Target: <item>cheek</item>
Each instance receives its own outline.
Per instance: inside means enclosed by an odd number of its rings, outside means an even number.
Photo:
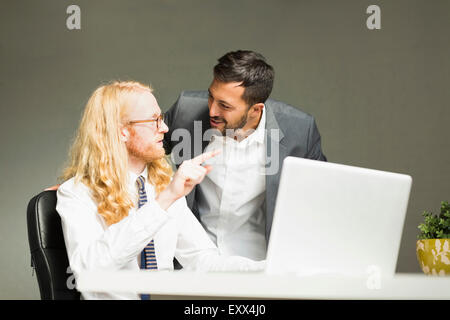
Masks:
[[[147,143],[153,140],[155,136],[149,128],[142,127],[137,129],[132,133],[135,140],[139,141],[142,143]]]
[[[227,119],[228,123],[232,124],[236,124],[238,122],[242,119],[242,114],[238,112],[232,112],[234,113],[230,113],[227,115]]]
[[[144,150],[149,148],[150,147],[150,138],[149,138],[142,132],[137,132],[133,130],[130,134],[129,143],[134,149],[140,150]]]

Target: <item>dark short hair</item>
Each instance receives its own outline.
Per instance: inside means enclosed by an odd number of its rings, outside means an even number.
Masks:
[[[274,75],[274,71],[272,66],[266,63],[265,59],[261,54],[251,51],[240,50],[226,53],[225,55],[218,59],[218,63],[214,68],[214,78],[221,82],[242,82],[241,86],[246,87],[242,98],[249,106],[251,106],[257,103],[264,103],[269,97],[273,87]]]

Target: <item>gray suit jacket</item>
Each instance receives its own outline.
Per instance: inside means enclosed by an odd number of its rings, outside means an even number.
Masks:
[[[269,239],[279,182],[282,164],[285,157],[290,156],[326,161],[326,158],[321,149],[321,138],[314,119],[311,115],[279,101],[269,99],[265,102],[266,122],[266,134],[265,138],[267,167],[271,165],[273,161],[278,161],[279,167],[274,173],[266,176],[266,195],[265,199],[266,213],[266,239]],[[178,150],[175,159],[178,165],[184,160],[188,160],[202,153],[209,143],[207,139],[203,141],[203,135],[206,130],[210,129],[208,101],[208,93],[204,91],[183,91],[175,103],[165,114],[165,121],[169,128],[169,132],[164,136],[164,144],[167,154],[170,154],[177,144],[183,141],[179,134],[181,129],[185,129],[193,139],[185,152]],[[199,220],[199,215],[196,203],[196,188],[186,197],[188,205]]]

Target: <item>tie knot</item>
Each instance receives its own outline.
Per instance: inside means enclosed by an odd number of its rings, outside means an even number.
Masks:
[[[139,176],[137,179],[138,191],[139,198],[138,199],[138,208],[142,207],[147,201],[147,197],[145,189],[145,180],[143,176]]]
[[[145,190],[145,180],[143,176],[142,175],[137,178],[137,184],[140,191]]]

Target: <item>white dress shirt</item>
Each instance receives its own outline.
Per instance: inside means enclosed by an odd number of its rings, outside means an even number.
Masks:
[[[227,136],[213,136],[205,152],[220,149],[222,153],[205,162],[213,167],[212,171],[206,176],[198,188],[198,208],[201,222],[211,238],[216,244],[221,254],[226,255],[238,255],[247,257],[254,260],[264,260],[266,256],[265,220],[265,211],[263,204],[265,197],[265,157],[266,150],[264,140],[264,133],[266,120],[264,108],[260,121],[255,131],[246,138],[239,142]]]
[[[205,271],[245,271],[262,270],[265,262],[257,262],[241,257],[228,257],[219,256],[218,250],[187,206],[186,201],[184,197],[178,200],[166,211],[161,208],[155,200],[155,192],[154,187],[146,182],[145,186],[148,202],[139,209],[132,208],[126,218],[108,227],[97,211],[97,205],[91,194],[90,189],[82,183],[75,183],[73,177],[61,185],[57,192],[57,211],[61,217],[63,232],[71,270],[74,274],[76,280],[81,270],[140,270],[139,261],[140,253],[149,242],[154,239],[158,270],[173,270],[173,257],[177,259],[184,268]],[[82,292],[82,299],[139,299],[139,295],[135,293],[102,293]],[[129,189],[137,203],[138,193],[136,181],[137,175],[129,172]],[[140,175],[147,176],[145,171]]]

